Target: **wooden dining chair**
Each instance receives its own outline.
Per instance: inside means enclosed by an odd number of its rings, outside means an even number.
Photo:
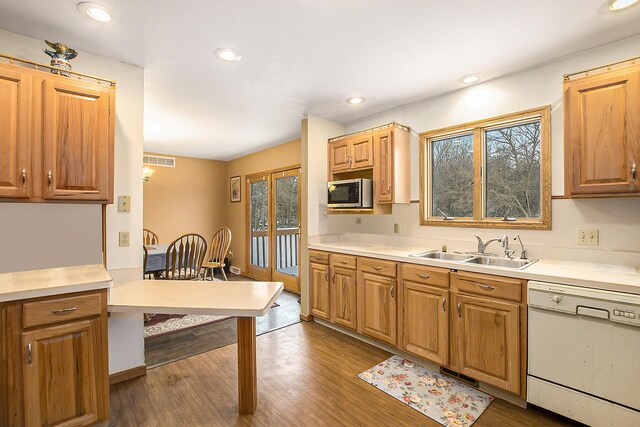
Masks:
[[[197,234],[187,234],[180,237],[174,241],[168,246],[166,254],[166,265],[165,270],[161,276],[162,279],[175,280],[198,280],[200,276],[201,267],[207,251],[207,244],[205,239],[201,236]]]
[[[204,278],[206,281],[207,273],[211,273],[211,279],[214,280],[214,269],[219,267],[226,282],[227,278],[224,269],[225,265],[225,259],[229,250],[232,236],[230,228],[224,227],[218,230],[213,237],[209,249],[209,254],[202,266],[204,269]]]
[[[158,237],[155,233],[148,229],[143,229],[143,244],[146,245],[154,245],[159,243],[159,241]]]

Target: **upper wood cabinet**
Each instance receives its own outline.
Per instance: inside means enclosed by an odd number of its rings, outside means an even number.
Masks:
[[[0,64],[0,198],[28,198],[31,193],[31,163],[30,159],[31,137],[30,113],[32,106],[32,78],[30,74],[16,67]]]
[[[409,132],[399,128],[393,128],[381,131],[374,134],[375,159],[374,176],[374,201],[377,203],[410,203]]]
[[[113,203],[114,130],[115,126],[115,89],[113,85],[88,82],[9,64],[0,64],[0,127],[3,137],[0,141],[0,201],[18,201],[23,198],[32,201],[55,200],[78,201],[92,201],[98,203]]]
[[[366,168],[371,168],[374,163],[373,143],[372,136],[365,134],[342,138],[329,143],[329,167],[330,173],[337,173]]]
[[[564,84],[565,179],[565,192],[571,196],[590,196],[639,193],[640,189],[640,90],[640,64],[617,70],[580,78],[566,78]]]
[[[110,180],[113,166],[113,139],[110,134],[111,124],[110,112],[112,97],[109,89],[79,82],[44,81],[43,123],[45,186],[45,199],[86,200],[108,201],[111,190]]]

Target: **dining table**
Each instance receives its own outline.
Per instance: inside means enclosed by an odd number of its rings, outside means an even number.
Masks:
[[[153,245],[146,245],[148,253],[145,274],[157,272],[164,271],[166,266],[166,254],[169,244],[155,244]]]
[[[238,390],[238,413],[243,414],[253,414],[257,406],[256,329],[256,318],[267,314],[284,288],[283,282],[253,282],[247,281],[221,282],[179,280],[165,281],[138,280],[115,285],[110,289],[108,307],[109,312],[118,313],[144,313],[214,315],[237,316]]]

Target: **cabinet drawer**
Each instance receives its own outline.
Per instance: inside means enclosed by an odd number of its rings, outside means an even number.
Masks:
[[[497,276],[464,272],[459,272],[452,275],[452,284],[458,291],[476,295],[489,296],[515,301],[521,301],[521,280]]]
[[[309,250],[309,258],[310,262],[328,265],[329,263],[329,254],[330,253],[313,250]]]
[[[444,268],[430,267],[412,264],[402,264],[402,277],[403,281],[408,281],[440,287],[449,288],[449,270]]]
[[[25,302],[23,305],[23,318],[24,328],[27,328],[68,321],[93,316],[97,316],[101,315],[103,302],[101,292],[95,293],[51,299],[32,302]]]
[[[391,277],[397,277],[397,265],[395,262],[383,260],[367,258],[360,258],[361,272],[369,273]]]
[[[331,267],[341,267],[351,269],[356,269],[356,257],[354,256],[339,254],[331,254]]]

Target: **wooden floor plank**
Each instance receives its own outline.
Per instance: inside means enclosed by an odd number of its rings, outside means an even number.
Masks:
[[[259,336],[257,340],[258,402],[254,415],[238,415],[237,362],[236,345],[232,345],[149,370],[147,376],[111,386],[111,426],[118,426],[404,426],[441,426],[439,424],[358,378],[358,374],[390,356],[387,352],[318,324],[304,322]],[[497,399],[478,420],[473,427],[516,426],[560,426],[568,424],[547,415],[522,409]]]

